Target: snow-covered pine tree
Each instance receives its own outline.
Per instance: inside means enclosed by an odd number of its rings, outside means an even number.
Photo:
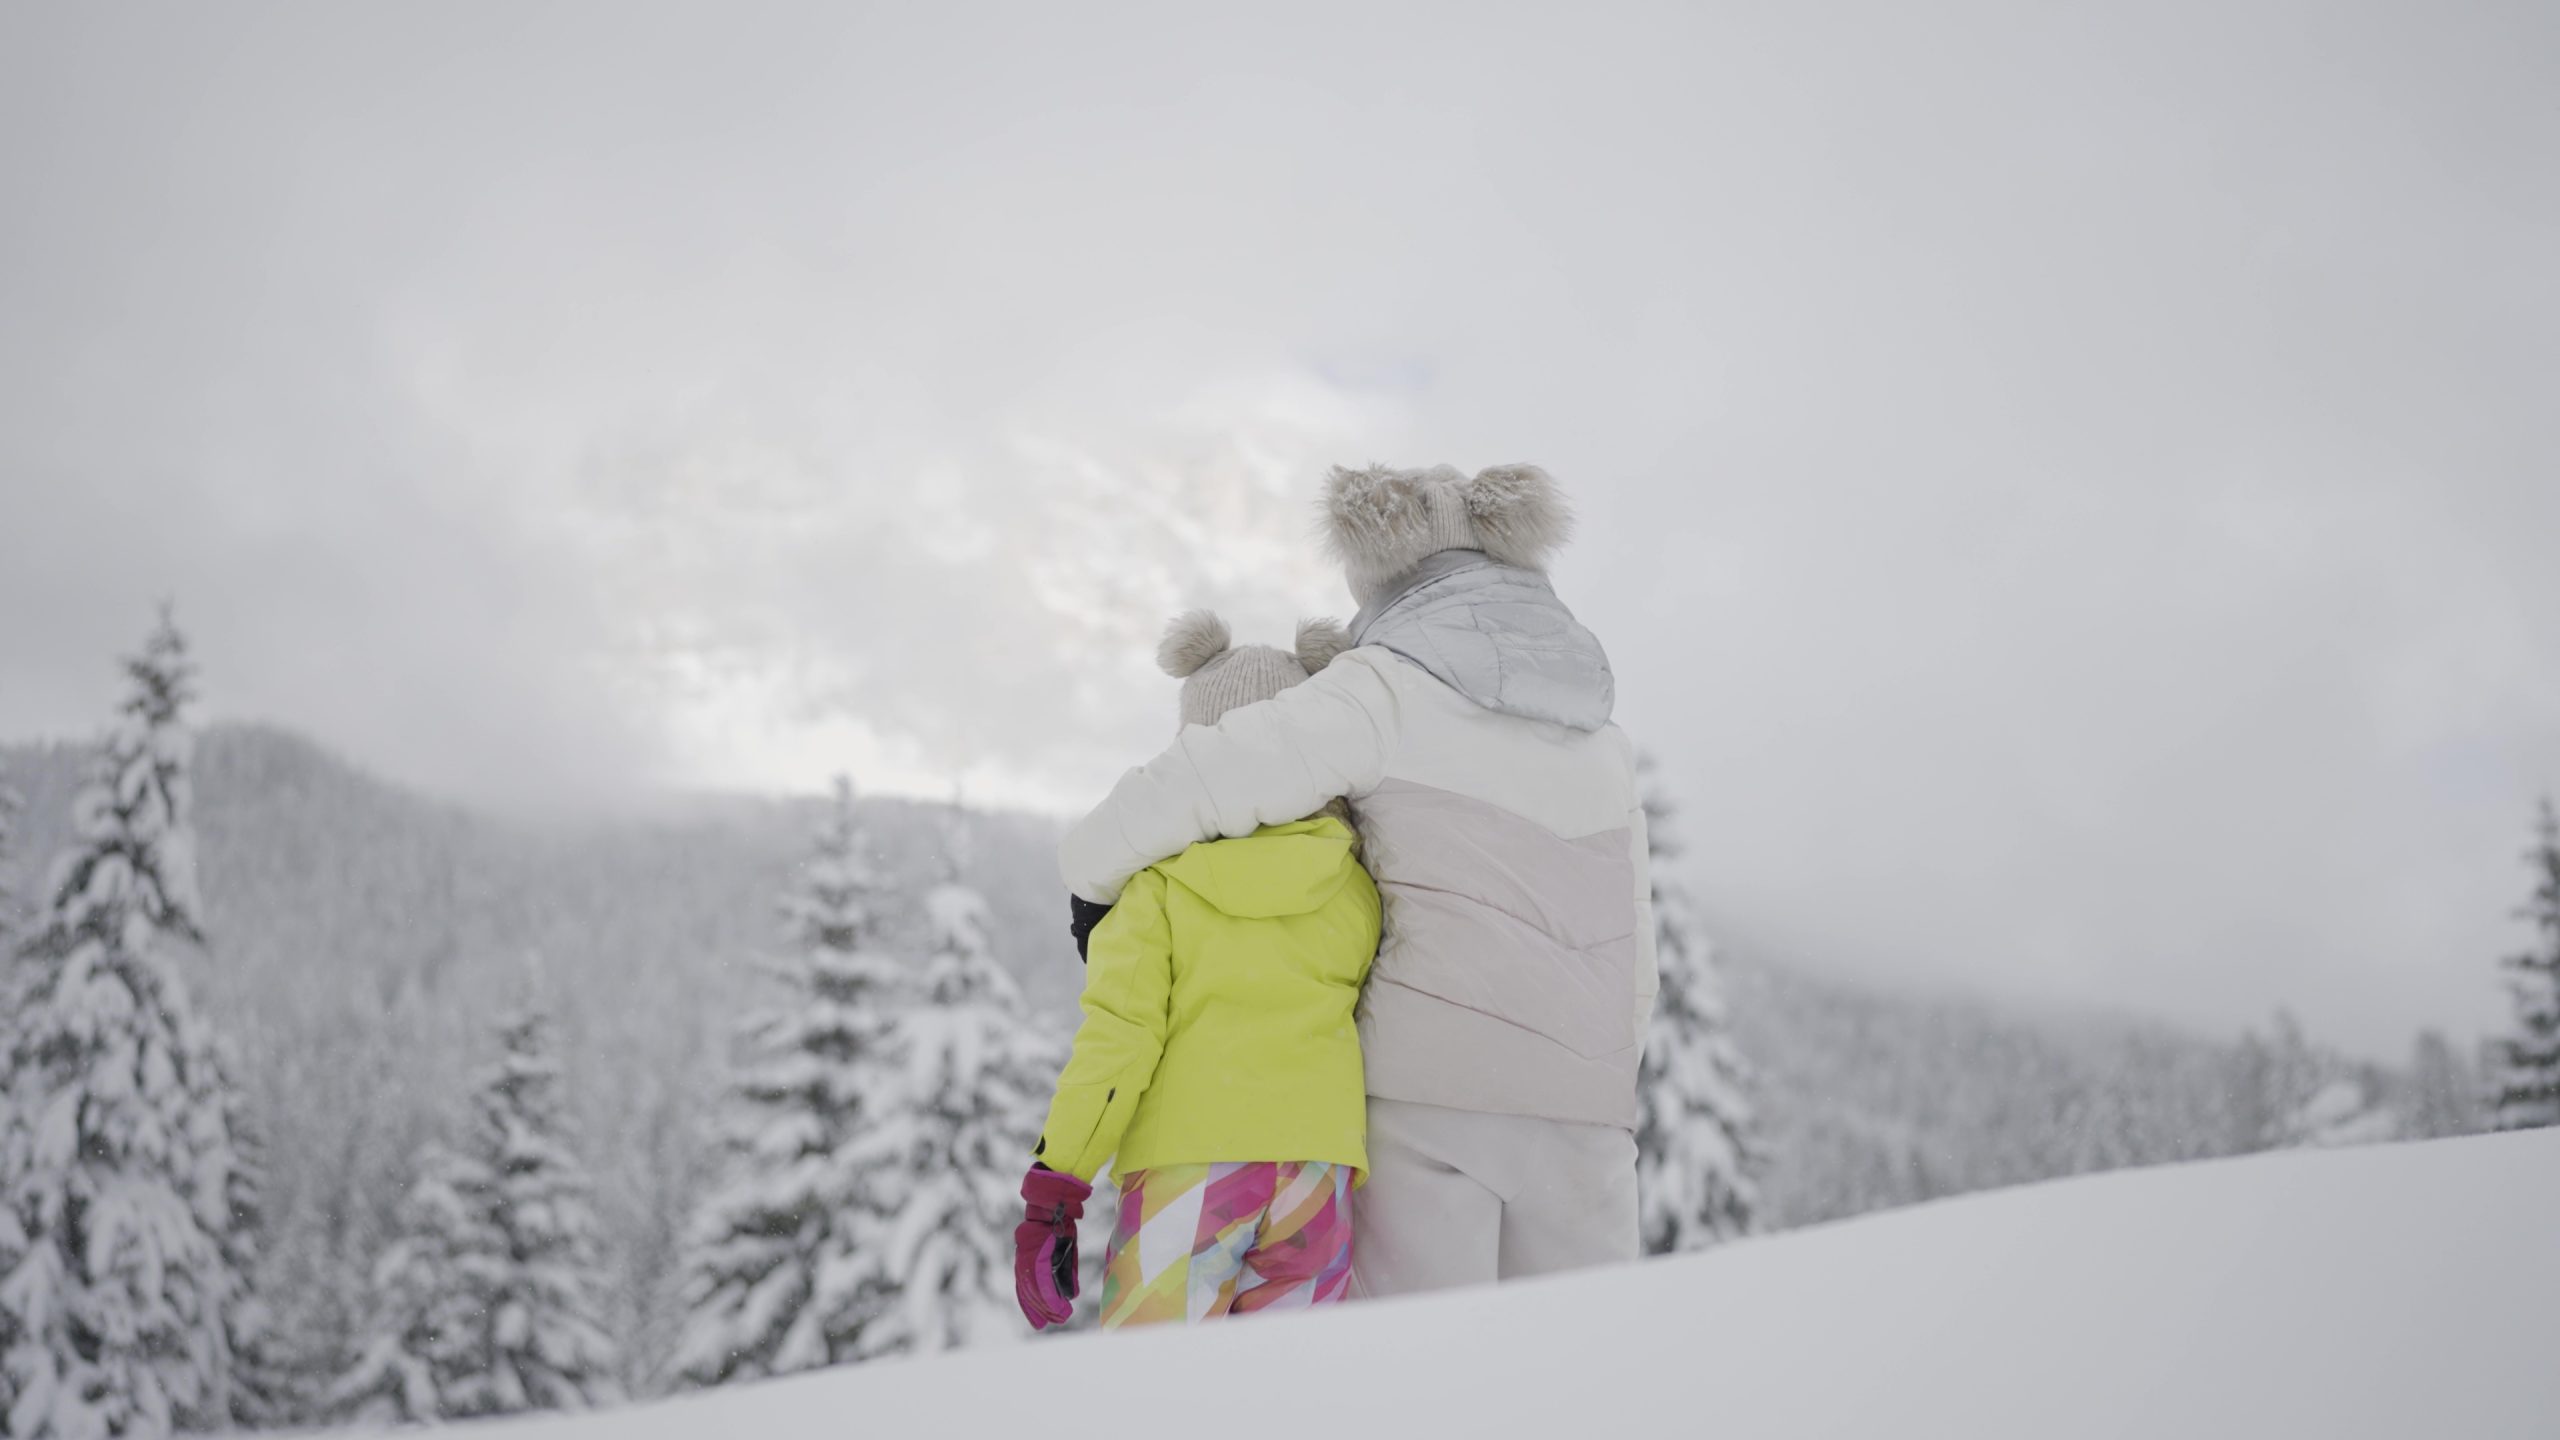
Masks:
[[[24,804],[23,798],[11,785],[5,765],[0,765],[0,975],[4,975],[10,957],[14,955],[16,936],[24,918],[24,903],[20,893],[13,845],[16,819]]]
[[[621,1399],[619,1352],[602,1320],[602,1248],[591,1203],[592,1184],[572,1146],[551,1022],[541,1012],[529,1010],[504,1025],[502,1056],[487,1077],[480,1096],[480,1144],[495,1175],[494,1220],[506,1247],[507,1268],[491,1311],[496,1362],[493,1398],[500,1412],[589,1408]]]
[[[340,1422],[373,1425],[428,1423],[473,1413],[468,1407],[485,1393],[490,1325],[489,1301],[505,1268],[505,1245],[493,1218],[496,1178],[487,1166],[430,1141],[417,1156],[414,1176],[400,1207],[397,1238],[375,1267],[373,1318],[353,1366],[332,1388],[325,1407]]]
[[[905,1106],[918,1122],[911,1188],[882,1236],[884,1261],[898,1289],[897,1303],[862,1338],[856,1353],[927,1352],[1023,1335],[1013,1287],[1011,1233],[1019,1214],[1018,1191],[1062,1057],[1055,1038],[1035,1025],[1014,982],[993,957],[987,904],[980,894],[953,878],[937,886],[925,898],[930,937],[918,1003],[901,1012]]]
[[[2414,1044],[2410,1069],[2408,1129],[2415,1137],[2439,1138],[2469,1134],[2477,1128],[2478,1084],[2442,1032],[2430,1029],[2420,1032]]]
[[[2299,1145],[2305,1141],[2297,1122],[2323,1086],[2323,1068],[2292,1012],[2279,1008],[2266,1037],[2253,1030],[2245,1033],[2235,1055],[2233,1082],[2234,1150],[2245,1153]]]
[[[0,1370],[8,1374],[9,1408],[0,1423],[13,1436],[153,1435],[226,1426],[232,1413],[230,1331],[244,1313],[246,1283],[226,1242],[237,1162],[228,1131],[234,1107],[212,1035],[190,1001],[172,942],[201,942],[191,822],[192,664],[166,608],[141,652],[125,664],[133,685],[74,805],[75,844],[54,864],[50,902],[11,979],[7,1049],[0,1068],[0,1251],[10,1258],[0,1282]]]
[[[636,1082],[656,1090],[656,1099],[646,1104],[637,1170],[649,1179],[649,1204],[636,1231],[623,1237],[621,1285],[617,1303],[630,1320],[625,1331],[625,1370],[640,1395],[654,1395],[674,1378],[670,1361],[683,1334],[686,1245],[692,1215],[719,1176],[720,1144],[695,1096],[720,1097],[724,1077],[717,1066],[689,1049],[680,1056],[661,1057],[658,1069]]]
[[[876,1353],[868,1333],[898,1300],[884,1231],[911,1189],[920,1123],[907,1104],[897,1013],[912,996],[913,976],[879,941],[880,884],[864,852],[849,782],[838,779],[833,804],[785,907],[792,957],[765,967],[784,990],[779,1002],[741,1028],[742,1060],[723,1125],[728,1176],[698,1211],[688,1235],[683,1327],[672,1363],[676,1383],[697,1387],[810,1369]]]
[[[1748,1234],[1756,1227],[1757,1178],[1762,1156],[1748,1090],[1750,1075],[1730,1032],[1713,952],[1673,871],[1682,850],[1676,828],[1676,808],[1648,759],[1644,766],[1643,802],[1650,836],[1659,987],[1640,1071],[1638,1141],[1641,1234],[1648,1254],[1700,1249]]]
[[[16,890],[12,846],[15,820],[24,802],[10,784],[5,767],[0,767],[0,1067],[14,1049],[10,1031],[19,1010],[17,950],[21,909]],[[6,1174],[0,1171],[0,1280],[12,1274],[23,1255],[25,1238],[7,1201]],[[0,1431],[6,1431],[15,1395],[8,1360],[14,1348],[10,1306],[0,1301]],[[8,1112],[13,1102],[10,1092],[0,1088],[0,1155],[4,1155],[11,1123]]]
[[[585,1169],[569,1146],[550,1023],[530,1010],[504,1022],[501,1057],[485,1076],[477,1097],[478,1121],[469,1151],[457,1154],[432,1145],[422,1156],[399,1240],[376,1276],[381,1309],[356,1367],[338,1388],[336,1409],[347,1419],[378,1423],[465,1419],[541,1410],[582,1409],[621,1398],[617,1351],[599,1316],[600,1256]]]
[[[2533,945],[2505,959],[2515,1016],[2515,1032],[2495,1042],[2499,1071],[2492,1100],[2496,1129],[2513,1130],[2560,1125],[2560,818],[2547,795],[2540,806],[2535,846],[2527,853],[2536,880],[2531,900],[2519,913],[2534,925]]]
[[[267,1156],[264,1133],[246,1104],[245,1094],[231,1078],[238,1068],[228,1045],[216,1045],[216,1072],[230,1138],[239,1162],[231,1168],[224,1204],[226,1223],[218,1237],[228,1267],[243,1280],[225,1313],[226,1340],[232,1356],[231,1420],[238,1429],[286,1429],[303,1423],[308,1400],[285,1354],[267,1299],[257,1282],[267,1223],[263,1185]]]

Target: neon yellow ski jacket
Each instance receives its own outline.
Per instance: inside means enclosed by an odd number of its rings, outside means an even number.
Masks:
[[[1090,1182],[1108,1161],[1119,1175],[1163,1165],[1259,1160],[1329,1162],[1365,1171],[1365,1085],[1354,1011],[1379,940],[1381,908],[1376,888],[1355,857],[1355,836],[1339,819],[1322,815],[1199,844],[1136,875],[1089,938],[1081,1021],[1036,1153],[1046,1165]]]

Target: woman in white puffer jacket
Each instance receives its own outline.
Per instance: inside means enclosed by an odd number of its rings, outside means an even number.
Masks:
[[[1371,1171],[1356,1214],[1353,1294],[1391,1294],[1531,1275],[1636,1256],[1635,1077],[1656,983],[1646,839],[1630,742],[1611,722],[1614,682],[1603,650],[1554,595],[1543,570],[1571,521],[1552,480],[1536,467],[1506,466],[1467,477],[1450,468],[1334,470],[1323,498],[1327,533],[1361,609],[1350,628],[1352,646],[1306,683],[1183,732],[1168,750],[1126,776],[1062,843],[1062,876],[1087,913],[1111,902],[1131,875],[1194,844],[1304,817],[1338,796],[1350,800],[1384,904],[1383,941],[1358,1013],[1368,1087]]]

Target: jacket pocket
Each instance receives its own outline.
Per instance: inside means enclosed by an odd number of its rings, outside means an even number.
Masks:
[[[1095,1152],[1117,1093],[1117,1085],[1086,1084],[1061,1087],[1054,1100],[1039,1143],[1039,1156],[1053,1169],[1064,1170],[1090,1182],[1105,1157]],[[1110,1148],[1116,1148],[1116,1135],[1109,1137]]]

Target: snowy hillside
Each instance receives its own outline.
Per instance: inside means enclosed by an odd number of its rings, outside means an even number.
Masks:
[[[512,1423],[492,1433],[529,1440],[694,1440],[707,1436],[1111,1436],[1195,1428],[1235,1440],[1308,1434],[1641,1437],[1654,1435],[2068,1437],[2547,1437],[2560,1432],[2560,1375],[2550,1349],[2550,1297],[2560,1293],[2560,1131],[2340,1151],[2300,1152],[2051,1183],[1899,1211],[1696,1256],[1534,1284],[1185,1332],[1136,1333],[833,1372],[575,1419]]]
[[[352,1337],[412,1332],[382,1295],[429,1296],[384,1285],[375,1264],[438,1213],[427,1175],[484,1111],[492,1047],[521,1011],[547,1015],[542,1064],[557,1067],[557,1137],[593,1180],[593,1320],[612,1340],[614,1382],[625,1394],[661,1394],[685,1350],[725,1375],[733,1346],[691,1333],[685,1231],[729,1184],[727,1122],[744,1015],[774,1006],[777,953],[807,958],[807,936],[783,934],[783,914],[805,915],[813,802],[656,798],[610,814],[510,820],[435,802],[377,781],[287,731],[239,726],[210,730],[197,750],[196,823],[208,944],[177,962],[241,1062],[235,1076],[267,1161],[257,1195],[266,1247],[248,1274],[279,1339],[259,1367],[273,1425],[347,1418]],[[1766,1230],[2057,1176],[2372,1133],[2391,1118],[2356,1108],[2377,1093],[2399,1110],[2388,1081],[2333,1087],[2354,1125],[2278,1126],[2324,1075],[2304,1043],[2230,1045],[2101,1019],[2010,1014],[1976,1001],[1870,990],[1743,959],[1727,968],[1741,1063],[1759,1074],[1759,1224]],[[887,949],[920,962],[938,948],[929,898],[950,877],[983,897],[985,959],[1019,979],[1049,1040],[1063,1032],[1077,968],[1056,912],[1050,822],[875,798],[855,805]],[[47,855],[67,841],[80,748],[0,748],[0,765],[29,795],[22,853]],[[1039,1112],[1027,1080],[1010,1112],[1022,1133],[984,1144],[1002,1198]],[[998,1203],[971,1232],[998,1238],[1011,1223]],[[918,1172],[947,1180],[948,1163],[917,1156]],[[445,1418],[509,1408],[453,1403]],[[2448,1092],[2469,1090],[2448,1063]]]

